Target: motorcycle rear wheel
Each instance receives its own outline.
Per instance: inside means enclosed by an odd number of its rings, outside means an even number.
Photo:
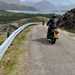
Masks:
[[[56,42],[56,38],[54,38],[51,40],[51,44],[55,44]]]

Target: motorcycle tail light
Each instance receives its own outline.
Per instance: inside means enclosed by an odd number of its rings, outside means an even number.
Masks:
[[[55,31],[55,34],[59,34],[59,32],[57,31]]]

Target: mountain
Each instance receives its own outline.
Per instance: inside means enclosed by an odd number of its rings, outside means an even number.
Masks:
[[[19,3],[18,5],[18,3],[12,4],[1,1],[0,2],[0,10],[13,10],[26,11],[35,11],[48,12],[59,12],[57,11],[61,12],[64,11],[64,12],[70,9],[75,7],[75,5],[69,5],[67,6],[63,4],[56,5],[53,3],[47,0],[43,0],[41,1],[36,3],[29,1],[25,2],[22,4]]]
[[[70,4],[72,5],[67,5],[63,3],[59,4],[56,4],[47,0],[43,0],[41,1],[36,3],[32,6],[34,7],[38,10],[41,11],[52,12],[56,12],[60,11],[65,12],[70,9],[74,7],[75,7],[75,3],[74,5]]]
[[[17,10],[30,11],[37,11],[34,7],[25,5],[13,4],[9,4],[5,2],[1,1],[0,2],[0,10]]]
[[[51,11],[56,10],[55,4],[54,6],[52,3],[49,2],[51,1],[43,0],[39,2],[35,4],[34,3],[34,7],[38,10],[43,11],[49,11],[47,12]]]

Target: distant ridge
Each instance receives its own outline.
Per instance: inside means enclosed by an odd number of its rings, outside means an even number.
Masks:
[[[18,10],[31,11],[37,11],[34,7],[22,5],[14,4],[9,4],[5,2],[1,1],[0,2],[0,10]]]

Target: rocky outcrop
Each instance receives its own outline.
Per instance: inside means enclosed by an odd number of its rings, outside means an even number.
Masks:
[[[68,29],[75,29],[75,9],[71,9],[73,10],[67,12],[67,13],[64,14],[63,19],[64,23],[64,27]]]
[[[61,18],[60,20],[59,18],[60,22],[60,24],[59,22],[60,26],[62,26],[66,29],[70,29],[73,30],[71,29],[75,30],[75,9],[73,9],[69,11],[64,14]]]

